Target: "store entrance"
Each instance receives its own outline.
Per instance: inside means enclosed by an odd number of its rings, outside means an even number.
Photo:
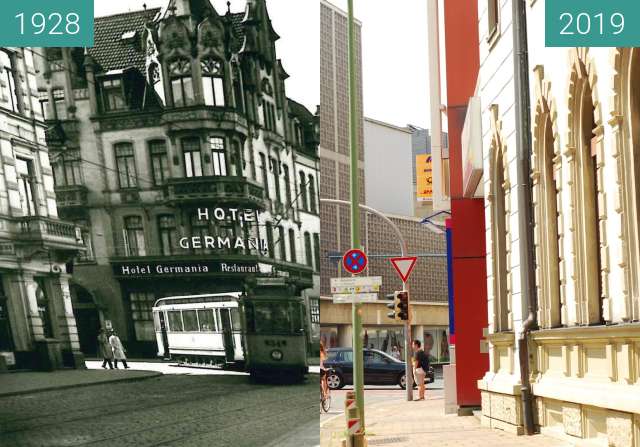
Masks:
[[[96,356],[98,351],[97,346],[97,338],[100,327],[100,322],[99,313],[93,297],[85,288],[77,285],[72,285],[71,289],[73,313],[75,317],[80,345],[81,352],[87,356]]]
[[[7,306],[8,300],[0,286],[0,351],[14,351],[13,342],[11,330],[11,326],[9,318],[8,310]]]

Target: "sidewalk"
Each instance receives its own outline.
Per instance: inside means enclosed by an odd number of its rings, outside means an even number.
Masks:
[[[163,375],[157,372],[129,370],[101,370],[63,370],[51,372],[20,372],[0,374],[0,397],[46,391],[95,385],[115,382],[138,381]]]
[[[542,435],[527,436],[517,436],[497,430],[481,427],[479,421],[473,416],[460,417],[456,415],[445,415],[443,409],[443,398],[435,397],[422,401],[395,401],[376,404],[366,407],[366,422],[369,445],[386,445],[398,447],[437,445],[439,447],[483,447],[531,446],[542,447],[557,447],[570,445]],[[341,447],[345,425],[344,414],[321,424],[321,447]]]

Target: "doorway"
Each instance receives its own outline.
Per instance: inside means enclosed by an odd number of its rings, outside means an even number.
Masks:
[[[101,326],[99,312],[91,293],[84,288],[78,285],[71,285],[72,305],[77,327],[81,352],[87,356],[96,356],[98,351],[97,338]]]

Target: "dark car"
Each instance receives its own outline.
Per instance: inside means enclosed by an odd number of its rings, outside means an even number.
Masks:
[[[396,359],[384,352],[372,349],[364,349],[364,381],[365,385],[383,385],[396,384],[404,389],[406,385],[405,370],[405,362]],[[323,363],[329,371],[327,378],[329,388],[334,389],[338,389],[348,385],[353,384],[353,355],[352,348],[333,348],[328,349],[327,360]],[[425,379],[426,384],[434,382],[434,371],[430,366]]]

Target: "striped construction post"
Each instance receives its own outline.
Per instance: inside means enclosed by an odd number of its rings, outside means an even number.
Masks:
[[[356,395],[354,391],[349,391],[346,393],[345,404],[345,414],[347,430],[346,432],[347,436],[345,444],[348,447],[365,447],[365,443],[363,429],[359,412],[357,406],[356,399]]]

